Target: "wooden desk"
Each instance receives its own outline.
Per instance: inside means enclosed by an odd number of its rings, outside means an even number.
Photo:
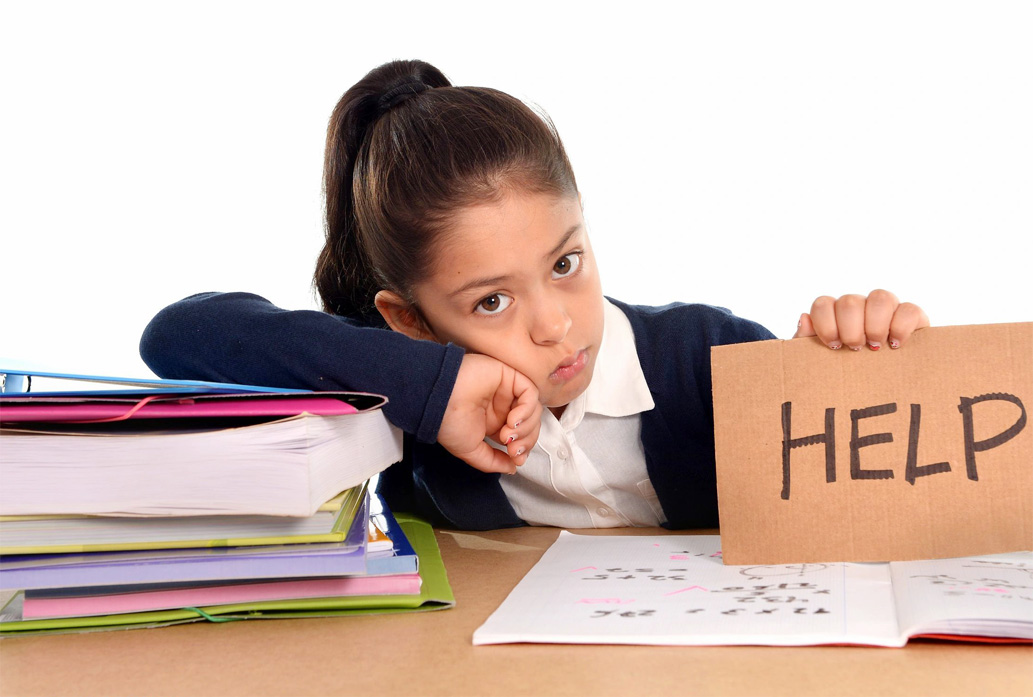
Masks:
[[[1033,696],[1033,647],[916,642],[903,649],[839,647],[674,647],[516,645],[473,647],[470,637],[558,535],[557,529],[528,528],[484,533],[437,532],[458,605],[447,611],[388,616],[195,624],[158,629],[15,638],[0,640],[0,695],[7,697],[39,695],[251,695],[360,695],[371,697],[398,695],[593,695],[828,695]],[[620,530],[624,534],[669,534],[658,529]]]

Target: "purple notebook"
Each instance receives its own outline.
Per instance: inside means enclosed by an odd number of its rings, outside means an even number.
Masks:
[[[366,573],[366,542],[368,538],[368,519],[369,501],[368,496],[359,508],[343,542],[264,546],[131,551],[41,555],[6,555],[0,558],[0,589],[64,588],[94,586],[112,586],[153,583],[247,579],[294,578]]]

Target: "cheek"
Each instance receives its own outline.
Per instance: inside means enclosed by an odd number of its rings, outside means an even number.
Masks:
[[[583,325],[582,330],[586,339],[594,343],[601,340],[604,320],[604,300],[600,289],[596,288],[593,292],[585,294],[579,303],[577,321]]]
[[[543,382],[554,366],[544,364],[541,356],[530,341],[525,331],[508,327],[502,329],[479,331],[476,336],[466,336],[467,342],[455,341],[470,352],[487,355],[513,368],[534,381],[539,389],[547,387]]]
[[[490,356],[516,369],[535,380],[535,372],[541,369],[537,364],[530,344],[525,338],[523,342],[518,334],[511,336],[507,333],[500,333],[477,342],[473,350]]]
[[[519,335],[510,328],[484,327],[451,327],[443,329],[438,336],[445,336],[446,340],[463,347],[469,352],[490,356],[510,365],[515,368],[520,369],[520,364],[526,364],[526,358],[520,348]]]

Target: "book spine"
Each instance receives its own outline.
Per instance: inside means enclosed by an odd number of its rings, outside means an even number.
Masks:
[[[178,560],[166,563],[24,568],[0,571],[0,590],[58,588],[168,582],[295,577],[331,576],[366,573],[365,555],[360,547],[345,554],[327,554],[300,556],[291,555],[224,557],[202,560]]]

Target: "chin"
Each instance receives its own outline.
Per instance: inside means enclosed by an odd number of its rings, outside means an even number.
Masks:
[[[553,393],[548,400],[541,400],[544,406],[548,408],[560,408],[565,407],[585,392],[590,382],[590,377],[582,383],[580,380],[577,386],[571,385],[567,385]]]

